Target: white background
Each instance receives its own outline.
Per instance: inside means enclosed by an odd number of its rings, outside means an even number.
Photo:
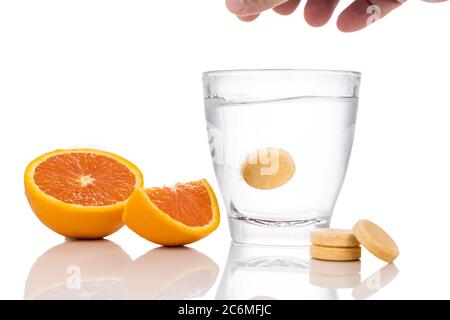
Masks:
[[[0,125],[1,149],[0,298],[23,299],[26,279],[34,261],[48,249],[64,241],[62,237],[44,227],[28,207],[23,188],[23,172],[27,163],[40,154],[58,148],[87,147],[101,148],[124,156],[139,166],[144,173],[147,187],[206,177],[216,186],[208,149],[204,122],[201,72],[212,69],[261,68],[309,68],[358,70],[363,73],[359,114],[353,152],[346,180],[334,213],[333,226],[349,227],[360,218],[370,218],[386,228],[398,242],[402,254],[396,262],[400,275],[371,298],[449,298],[450,274],[449,242],[450,202],[450,136],[449,57],[450,3],[433,4],[412,0],[376,24],[361,32],[350,34],[339,33],[332,22],[320,29],[311,28],[302,20],[301,9],[288,18],[267,13],[251,24],[240,22],[227,12],[222,0],[170,1],[120,1],[112,0],[48,1],[12,1],[0,0]],[[221,225],[216,233],[191,246],[211,258],[221,270],[218,279],[203,298],[214,298],[224,269],[230,242],[224,211]],[[134,259],[156,247],[124,228],[109,238],[121,247]],[[365,252],[361,263],[363,278],[384,265]],[[302,289],[302,282],[290,289],[293,299]],[[350,2],[342,1],[339,10]]]

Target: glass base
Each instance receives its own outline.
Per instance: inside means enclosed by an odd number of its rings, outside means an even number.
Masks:
[[[248,218],[237,212],[233,212],[229,217],[229,221],[231,236],[235,243],[258,245],[283,246],[302,246],[310,244],[310,232],[317,228],[329,228],[331,217],[321,217],[301,220],[287,221],[272,221]]]

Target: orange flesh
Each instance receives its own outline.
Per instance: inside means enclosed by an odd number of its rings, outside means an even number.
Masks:
[[[173,187],[151,188],[147,189],[146,192],[151,201],[162,211],[169,215],[172,218],[186,225],[194,227],[203,226],[208,224],[212,218],[211,200],[207,190],[201,182],[191,182],[189,183],[177,184]]]
[[[35,182],[43,192],[53,197],[66,203],[75,204],[86,206],[102,206],[111,205],[126,200],[134,190],[136,181],[135,175],[124,165],[111,158],[93,153],[64,153],[66,154],[55,155],[39,164],[35,169],[34,178]]]

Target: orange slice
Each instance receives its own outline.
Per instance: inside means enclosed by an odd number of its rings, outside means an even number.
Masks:
[[[172,187],[150,188],[146,190],[140,189],[136,189],[130,198],[125,209],[123,216],[123,221],[129,228],[142,237],[150,241],[167,246],[180,246],[194,242],[208,235],[218,227],[220,220],[219,208],[215,194],[208,182],[204,179],[198,181],[186,183],[179,183]]]
[[[136,188],[143,187],[143,177],[138,168],[128,161],[114,154],[102,151],[90,149],[73,149],[71,150],[58,150],[43,155],[31,162],[25,170],[25,189],[28,200],[32,209],[40,220],[48,227],[54,231],[67,237],[89,239],[106,237],[124,226],[121,217],[127,200]]]

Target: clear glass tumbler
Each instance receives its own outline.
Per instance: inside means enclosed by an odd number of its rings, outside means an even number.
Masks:
[[[203,80],[206,116],[210,147],[215,171],[228,214],[232,239],[238,243],[274,245],[301,245],[307,243],[310,231],[317,227],[328,227],[334,206],[342,185],[350,156],[353,141],[358,105],[358,94],[360,83],[360,73],[348,71],[297,70],[236,70],[232,71],[214,71],[203,73]]]

